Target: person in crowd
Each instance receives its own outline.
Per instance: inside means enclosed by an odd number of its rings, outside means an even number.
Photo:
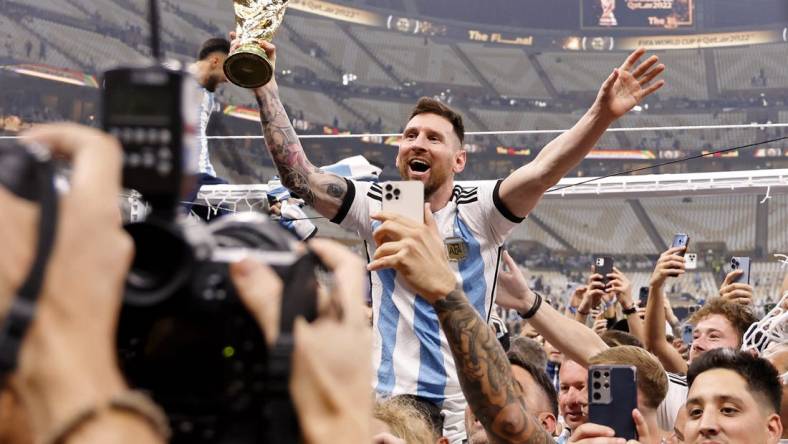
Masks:
[[[589,359],[589,364],[594,365],[598,364],[611,365],[631,365],[636,368],[637,386],[637,407],[650,431],[651,442],[647,442],[641,439],[642,444],[660,444],[663,439],[667,439],[672,432],[661,431],[658,422],[658,408],[666,396],[669,384],[667,374],[657,358],[641,347],[624,345],[610,348]]]
[[[556,391],[544,371],[530,362],[522,360],[519,356],[509,352],[507,356],[511,365],[513,379],[523,388],[525,408],[535,414],[545,431],[552,435],[557,431],[558,404]],[[468,406],[465,413],[465,428],[467,432],[467,444],[488,444],[490,441],[484,428],[481,423],[474,415]]]
[[[752,300],[752,287],[747,284],[733,283],[734,279],[740,275],[742,271],[738,270],[728,274],[720,290],[720,297],[710,301],[694,314],[690,320],[694,327],[692,344],[689,350],[689,364],[708,350],[725,347],[736,348],[741,346],[743,336],[747,329],[756,319],[749,306]],[[650,281],[645,323],[645,343],[648,349],[657,356],[668,371],[683,374],[687,373],[688,363],[665,337],[664,284],[669,277],[680,276],[685,273],[684,257],[680,253],[687,247],[675,247],[664,252],[658,260]]]
[[[587,366],[570,359],[565,359],[562,365],[559,374],[559,381],[560,387],[558,395],[559,411],[560,415],[564,422],[565,427],[561,435],[557,441],[560,443],[565,443],[574,430],[588,421],[588,392],[587,384],[588,380],[587,371]]]
[[[6,392],[0,395],[5,400],[9,391],[20,400],[2,405],[22,406],[24,414],[2,413],[27,425],[33,442],[104,443],[166,443],[169,433],[167,417],[146,395],[128,388],[117,364],[115,337],[124,285],[133,255],[132,238],[122,229],[116,200],[121,191],[121,149],[117,140],[97,130],[72,124],[56,124],[37,127],[25,134],[26,139],[49,147],[54,156],[70,158],[73,166],[69,190],[60,198],[57,233],[30,329],[24,337],[16,370],[4,379]],[[371,335],[362,309],[366,285],[363,264],[358,256],[336,243],[317,239],[308,244],[336,278],[317,320],[308,325],[302,318],[295,322],[290,392],[301,426],[305,443],[371,442],[372,399],[367,381],[372,377],[370,362]],[[0,187],[0,203],[11,212],[0,223],[0,238],[7,254],[0,255],[0,320],[15,302],[15,293],[27,275],[36,249],[36,220],[40,212],[36,206]],[[272,269],[250,258],[230,265],[231,277],[241,299],[271,342],[277,337],[282,283]]]
[[[435,215],[443,238],[464,246],[454,259],[454,268],[472,305],[485,320],[490,316],[500,246],[514,227],[524,219],[547,191],[582,160],[609,126],[644,98],[662,87],[664,81],[656,79],[665,68],[654,55],[638,65],[646,50],[640,49],[631,54],[604,82],[593,105],[574,127],[548,144],[533,161],[501,180],[476,187],[455,186],[454,176],[465,169],[467,157],[463,148],[464,128],[461,115],[437,100],[424,98],[417,103],[404,130],[395,164],[403,180],[417,180],[424,183],[425,197]],[[439,334],[439,320],[430,305],[401,283],[394,271],[371,267],[374,332],[376,391],[382,397],[409,393],[442,408],[446,433],[454,443],[463,438],[463,415],[465,403],[446,339]],[[380,228],[386,223],[370,218],[381,208],[382,194],[380,185],[353,181],[320,171],[308,160],[281,102],[276,78],[253,92],[259,105],[263,136],[283,184],[332,221],[359,234],[366,242],[369,257],[375,259],[402,245],[383,236]],[[272,43],[260,42],[270,61],[276,62],[276,50]]]
[[[722,442],[734,444],[775,444],[779,442],[784,428],[780,416],[782,387],[776,369],[765,359],[754,357],[750,353],[722,348],[718,348],[707,352],[691,362],[687,377],[690,386],[686,407],[687,417],[683,432],[685,442],[691,443],[708,442]]]
[[[534,328],[548,341],[563,352],[566,357],[559,375],[559,382],[563,386],[566,381],[567,394],[571,384],[577,386],[573,389],[578,392],[585,388],[580,385],[581,374],[578,368],[587,368],[590,358],[610,347],[590,328],[562,314],[550,306],[540,302],[536,294],[530,290],[522,273],[508,254],[502,255],[508,268],[498,276],[499,290],[497,302],[502,307],[515,310],[527,316],[529,324]],[[659,426],[667,431],[673,430],[675,420],[686,399],[686,380],[679,375],[668,372],[668,392],[657,411]],[[564,418],[565,422],[583,422],[574,420],[582,417],[582,410],[574,408],[575,417]],[[570,360],[575,362],[566,374],[572,379],[565,381],[563,369]],[[618,297],[627,303],[632,300],[631,294],[624,294],[617,291]],[[621,290],[625,293],[631,290],[631,286],[621,285]],[[614,273],[608,277],[614,279]]]
[[[372,413],[375,420],[375,431],[373,431],[373,444],[396,444],[443,444],[449,442],[444,438],[437,439],[430,421],[413,400],[407,397],[398,396],[376,403]]]
[[[531,363],[537,368],[546,370],[548,359],[545,351],[542,345],[535,340],[525,337],[520,336],[512,340],[509,348],[508,353],[517,356],[520,360]]]
[[[190,66],[190,71],[199,85],[203,90],[203,96],[199,110],[199,121],[200,150],[198,160],[198,166],[197,185],[187,198],[187,202],[193,202],[201,186],[205,185],[226,184],[227,181],[217,176],[216,170],[211,162],[208,139],[206,138],[211,114],[217,109],[216,90],[220,85],[228,81],[222,68],[230,50],[230,42],[224,38],[212,38],[207,40],[202,44],[198,53],[197,61]]]
[[[549,341],[543,340],[543,347],[548,359],[546,367],[546,372],[553,384],[556,391],[559,389],[559,385],[558,376],[561,364],[564,359],[563,353],[551,344]]]

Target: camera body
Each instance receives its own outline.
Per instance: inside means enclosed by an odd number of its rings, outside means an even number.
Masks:
[[[117,337],[119,363],[130,385],[148,392],[167,412],[174,434],[172,443],[298,442],[299,429],[288,391],[293,320],[299,315],[310,321],[317,317],[317,282],[315,272],[320,262],[313,253],[296,253],[296,241],[285,230],[262,214],[247,213],[224,216],[208,224],[188,218],[178,205],[196,185],[198,150],[197,120],[200,92],[196,81],[187,73],[155,65],[143,67],[115,69],[105,72],[102,115],[105,129],[119,139],[124,150],[123,186],[137,191],[152,209],[145,220],[124,226],[135,244],[135,255],[126,284]],[[242,304],[229,276],[229,263],[251,256],[272,266],[284,284],[279,339],[269,348],[258,325]]]

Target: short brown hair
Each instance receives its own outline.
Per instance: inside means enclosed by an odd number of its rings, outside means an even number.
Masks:
[[[602,365],[634,365],[637,370],[637,385],[644,396],[644,405],[656,409],[664,399],[667,393],[669,383],[666,372],[656,357],[644,349],[634,346],[625,345],[608,348],[589,359],[589,364]]]
[[[635,346],[640,348],[644,348],[643,343],[638,338],[631,334],[623,331],[615,330],[607,330],[600,335],[601,339],[610,347],[622,346],[623,345]]]
[[[744,335],[747,330],[757,319],[750,308],[738,303],[727,301],[720,298],[717,298],[710,301],[699,310],[693,314],[689,321],[695,327],[699,322],[708,317],[716,314],[721,315],[727,319],[738,333],[740,344]]]
[[[436,99],[428,97],[423,97],[418,100],[416,105],[412,111],[409,119],[421,114],[435,114],[445,118],[451,123],[455,134],[458,138],[461,144],[464,142],[464,126],[462,116],[448,106]]]

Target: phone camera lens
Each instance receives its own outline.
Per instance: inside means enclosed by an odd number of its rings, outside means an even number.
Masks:
[[[402,192],[398,189],[396,189],[393,191],[394,195],[399,196],[401,193]]]
[[[594,382],[593,386],[595,390],[596,388],[597,390],[601,388],[601,386],[600,382]]]
[[[601,398],[601,394],[599,393],[594,393],[593,395],[593,399],[596,400],[600,400]]]
[[[393,187],[392,186],[391,184],[387,184],[385,187],[386,192],[387,191],[391,191]]]
[[[604,375],[606,378],[609,377],[610,373],[609,375],[609,372],[605,372]]]
[[[599,378],[601,374],[600,373],[599,371],[594,371],[593,375],[595,379],[596,378]]]
[[[387,200],[391,200],[393,196],[392,195],[391,193],[387,193],[385,196],[386,201]]]
[[[607,388],[611,387],[610,386],[609,383],[605,382],[607,383],[604,383],[604,387]]]

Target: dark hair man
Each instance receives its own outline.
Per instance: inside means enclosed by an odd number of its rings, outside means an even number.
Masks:
[[[557,426],[558,408],[557,394],[550,380],[542,368],[522,359],[509,351],[507,355],[511,366],[512,376],[522,389],[522,393],[525,408],[537,418],[546,432],[554,434]],[[475,416],[468,406],[465,413],[465,427],[468,439],[466,444],[488,444],[490,441],[481,423]]]
[[[197,61],[190,66],[190,70],[197,82],[203,89],[203,98],[199,109],[200,149],[198,160],[198,171],[197,186],[187,201],[192,202],[196,197],[200,187],[204,185],[228,183],[224,180],[218,177],[210,159],[208,142],[206,138],[208,125],[211,115],[217,106],[215,95],[216,88],[221,84],[227,82],[223,69],[224,62],[229,54],[230,42],[223,38],[212,38],[205,41],[200,48]]]
[[[631,54],[604,82],[593,105],[574,127],[548,144],[532,162],[523,166],[504,179],[463,188],[454,183],[454,176],[464,170],[468,158],[463,147],[464,129],[460,115],[439,101],[427,98],[419,100],[402,134],[395,164],[403,180],[419,180],[425,185],[425,201],[429,203],[442,239],[463,244],[464,253],[451,264],[456,277],[475,310],[487,321],[491,312],[500,248],[512,229],[524,219],[547,191],[582,160],[609,126],[644,98],[661,87],[665,81],[654,81],[664,69],[655,56],[637,65],[646,50],[640,49]],[[283,184],[323,215],[366,240],[368,257],[374,260],[370,265],[373,301],[375,390],[381,396],[411,394],[441,407],[444,419],[444,434],[454,442],[464,437],[463,418],[466,403],[446,338],[441,336],[438,316],[426,300],[401,284],[398,273],[391,269],[391,256],[405,253],[398,239],[386,237],[385,223],[372,217],[381,210],[382,192],[380,185],[353,181],[322,172],[308,160],[280,101],[276,79],[254,91],[259,106],[265,140]],[[276,61],[275,46],[261,41],[271,61]]]
[[[783,429],[780,417],[780,411],[782,390],[776,369],[767,361],[744,352],[718,348],[705,353],[691,363],[687,377],[690,385],[686,406],[687,416],[684,432],[685,442],[724,442],[732,444],[775,444],[779,442]]]

